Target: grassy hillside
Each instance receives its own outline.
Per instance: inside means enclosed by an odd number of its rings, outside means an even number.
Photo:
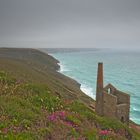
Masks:
[[[85,103],[89,106],[94,106],[94,100],[84,94],[80,89],[80,84],[78,83],[74,80],[70,78],[63,75],[56,71],[57,70],[59,69],[58,61],[52,57],[44,53],[34,49],[18,49],[0,48],[0,70],[3,70],[18,78],[19,77],[23,80],[36,83],[42,83],[48,86],[50,90],[54,93],[58,94],[62,97],[64,98],[68,98],[72,100],[77,98],[78,99],[79,99]]]
[[[131,129],[127,126],[116,120],[106,118],[97,116],[94,111],[94,101],[79,90],[80,85],[75,81],[55,71],[60,67],[57,65],[58,61],[48,55],[33,49],[11,49],[0,49],[0,140],[128,140],[140,140],[140,134],[131,128]]]
[[[0,96],[0,139],[9,140],[33,140],[35,139],[42,140],[46,139],[51,140],[62,140],[60,139],[69,140],[73,139],[78,140],[83,140],[88,139],[86,140],[111,139],[115,139],[119,140],[132,139],[139,140],[140,135],[135,132],[116,120],[113,120],[97,116],[97,115],[83,104],[83,103],[76,99],[72,101],[67,99],[62,99],[58,96],[52,94],[48,87],[42,84],[29,83],[25,81],[21,81],[19,76],[19,79],[13,78],[13,76],[9,75],[1,70],[0,75],[0,89],[1,87]]]

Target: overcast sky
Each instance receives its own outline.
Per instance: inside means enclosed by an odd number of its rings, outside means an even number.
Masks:
[[[108,48],[112,47],[117,48],[140,48],[140,0],[0,0],[0,46],[5,47],[63,47],[83,47]]]

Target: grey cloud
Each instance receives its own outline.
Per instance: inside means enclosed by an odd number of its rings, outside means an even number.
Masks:
[[[122,47],[122,46],[127,48],[134,47],[140,47],[140,0],[0,0],[0,42],[1,46],[11,46],[28,47],[32,46],[37,47]]]

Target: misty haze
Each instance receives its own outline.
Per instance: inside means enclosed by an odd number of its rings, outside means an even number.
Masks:
[[[140,0],[0,0],[0,140],[140,140],[140,47]]]
[[[58,47],[63,48],[70,47],[74,48],[75,47],[82,47],[107,48],[113,48],[138,49],[140,45],[140,27],[139,29],[140,21],[140,0],[104,0],[70,0],[72,1],[66,0],[23,0],[0,0],[0,46],[3,47],[38,47],[36,48],[45,47],[54,48]]]

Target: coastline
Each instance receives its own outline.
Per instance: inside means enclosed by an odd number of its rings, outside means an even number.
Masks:
[[[79,83],[75,80],[57,71],[60,70],[59,61],[52,56],[47,54],[47,52],[43,52],[35,49],[12,49],[6,48],[8,49],[2,49],[1,47],[0,52],[0,58],[1,70],[4,70],[10,73],[18,78],[20,77],[29,81],[33,81],[36,83],[45,83],[54,94],[59,94],[62,98],[72,100],[78,99],[79,100],[92,110],[94,110],[95,106],[95,101],[80,90],[80,83]],[[139,128],[139,125],[133,122],[134,126],[138,126]],[[131,119],[130,122],[132,122]],[[47,63],[47,68],[46,66]]]
[[[83,103],[88,107],[92,109],[91,106],[94,107],[95,105],[95,101],[80,90],[80,83],[79,83],[75,80],[57,71],[61,68],[58,64],[60,62],[52,56],[46,52],[39,50],[41,49],[23,48],[0,48],[0,56],[1,70],[3,70],[9,73],[18,78],[21,77],[21,80],[26,80],[37,83],[42,83],[49,87],[50,91],[52,91],[52,93],[56,95],[59,94],[62,98],[72,100],[77,100],[77,99]]]
[[[67,71],[68,71],[67,67],[66,70],[64,69],[65,67],[65,65],[62,65],[60,61],[52,54],[49,54],[60,62],[57,64],[60,66],[59,73],[60,73],[71,78],[75,80],[75,78],[77,82],[78,81],[75,77],[71,77],[65,74],[64,71]],[[88,94],[90,94],[92,93],[87,91],[89,90],[87,87],[87,89],[83,86],[85,85],[83,85],[79,82],[77,83],[80,83],[80,90],[83,92],[85,92],[83,93],[90,97],[95,101],[95,98],[93,98]],[[130,118],[130,127],[132,127],[136,126],[136,129],[140,130],[140,124],[138,124],[135,122]],[[62,71],[61,69],[62,67]],[[95,106],[94,105],[94,107],[95,107]]]
[[[58,72],[59,72],[64,75],[69,77],[77,81],[80,85],[80,90],[86,94],[86,95],[90,97],[94,100],[96,99],[96,95],[95,97],[92,92],[92,88],[91,88],[86,85],[79,82],[78,79],[77,79],[74,77],[70,77],[70,76],[65,74],[66,71],[68,71],[70,70],[66,68],[65,65],[64,65],[58,60],[59,61],[58,64],[60,68],[59,68]],[[54,57],[56,60],[57,58],[55,58],[55,56],[52,55],[54,54],[49,54]]]
[[[97,96],[93,95],[92,90],[91,92],[92,89],[86,85],[81,83],[79,80],[74,77],[68,76],[70,75],[65,74],[66,71],[68,71],[70,70],[66,68],[65,65],[64,65],[55,57],[54,53],[57,53],[57,51],[60,52],[60,49],[56,50],[58,49],[48,49],[50,50],[46,49],[48,50],[41,48],[43,49],[37,49],[40,51],[47,54],[48,55],[49,55],[55,59],[56,59],[58,67],[60,68],[58,69],[56,69],[56,71],[65,76],[73,80],[78,83],[78,86],[81,91],[82,92],[87,96],[90,98],[92,98],[95,102],[96,97]],[[64,53],[65,51],[68,52],[73,52],[76,50],[74,49],[71,50],[67,49],[65,50],[64,48]],[[95,51],[99,51],[99,49],[91,49],[93,52],[93,50]],[[90,51],[87,49],[88,50],[84,49],[81,51],[88,51],[86,50]],[[78,49],[75,51],[77,52],[80,50]],[[94,107],[95,109],[95,106]]]
[[[12,75],[14,78],[19,79],[24,82],[34,83],[35,84],[42,87],[43,86],[47,87],[47,89],[52,95],[53,96],[58,97],[66,103],[79,102],[85,106],[87,110],[93,113],[94,115],[95,109],[95,100],[88,96],[83,92],[82,92],[80,88],[81,86],[77,81],[59,72],[60,68],[59,64],[60,62],[52,56],[50,55],[46,52],[42,52],[35,49],[16,49],[18,48],[11,49],[9,48],[5,49],[1,49],[0,47],[0,70]],[[130,127],[134,129],[139,133],[140,127],[140,126],[130,120]],[[78,111],[82,112],[79,107],[82,107],[78,105]],[[106,122],[109,123],[108,118],[105,118]],[[93,123],[97,119],[92,119]],[[102,117],[98,116],[96,116],[100,119]],[[88,119],[89,123],[92,124],[89,120],[89,118]],[[85,120],[83,120],[84,124]],[[88,117],[90,116],[87,114]]]

